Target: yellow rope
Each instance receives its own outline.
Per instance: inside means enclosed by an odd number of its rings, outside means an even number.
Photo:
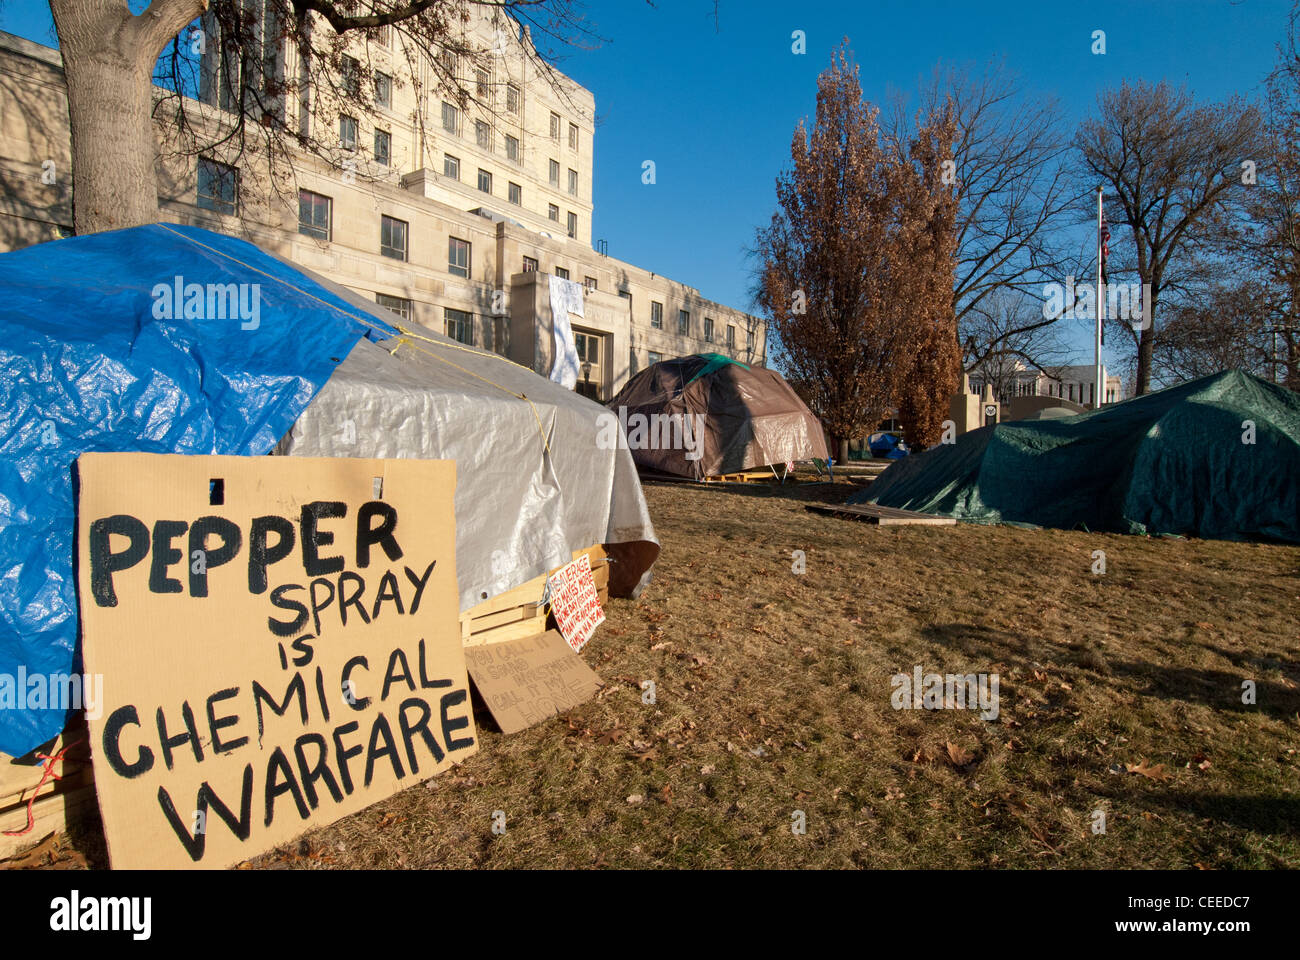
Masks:
[[[481,357],[492,357],[522,367],[506,358],[494,353],[480,351],[460,344],[439,341],[407,329],[399,321],[391,324],[401,335],[389,355],[396,356],[396,351],[405,344],[439,361],[454,367],[464,373],[528,403],[534,414],[547,456],[552,455],[541,417],[533,401],[524,394],[516,392],[487,378],[415,344],[412,339],[417,339],[440,347],[464,350]],[[158,226],[170,233],[271,280],[380,332],[387,332],[372,320],[344,309],[238,258],[177,231],[160,222]]]

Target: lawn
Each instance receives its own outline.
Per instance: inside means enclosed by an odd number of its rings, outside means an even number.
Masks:
[[[265,867],[958,868],[1273,868],[1300,866],[1300,548],[995,527],[881,527],[807,512],[806,499],[844,499],[853,486],[750,486],[647,485],[646,493],[663,549],[652,584],[637,601],[615,600],[583,656],[608,684],[591,703],[507,738],[480,714],[481,752],[457,768],[257,860]],[[999,675],[1000,709],[995,721],[968,710],[895,710],[891,675],[924,672]],[[1243,681],[1253,681],[1256,703],[1243,704]],[[1097,549],[1105,552],[1106,573],[1092,573]],[[83,841],[92,865],[103,858],[93,841]],[[793,551],[804,551],[806,572],[794,573]],[[505,814],[505,833],[492,832],[497,811]]]

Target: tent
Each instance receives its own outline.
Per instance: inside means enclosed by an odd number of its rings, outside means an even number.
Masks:
[[[1266,538],[1300,544],[1300,395],[1238,370],[1224,372],[1073,417],[1013,422],[984,427],[891,465],[872,486],[853,497],[851,501],[934,513],[974,522],[1020,522],[1049,527],[1143,534],[1175,534],[1224,539]]]
[[[70,465],[85,450],[242,455],[286,454],[457,458],[457,561],[462,609],[556,567],[581,549],[604,541],[612,558],[610,592],[634,592],[646,579],[659,550],[629,453],[596,444],[604,408],[495,355],[455,343],[241,240],[190,227],[160,224],[36,245],[0,258],[0,677],[67,674],[77,665],[77,614],[72,545],[74,505]],[[61,732],[67,718],[53,709],[0,709],[0,752],[20,756]]]
[[[765,368],[752,367],[718,354],[702,354],[661,361],[636,374],[608,404],[625,426],[626,437],[637,465],[641,470],[696,479],[787,462],[828,457],[822,425],[779,373]]]

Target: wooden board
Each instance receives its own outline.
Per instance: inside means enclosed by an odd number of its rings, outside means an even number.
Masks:
[[[69,825],[93,813],[96,805],[96,796],[93,786],[87,785],[75,789],[62,791],[39,799],[33,805],[34,826],[29,832],[20,836],[5,835],[3,831],[24,829],[27,823],[26,805],[0,811],[0,861],[7,859],[30,848],[50,834],[57,832],[67,832]]]
[[[860,519],[883,526],[902,525],[955,525],[957,521],[953,518],[870,504],[852,505],[808,504],[805,509],[811,511]]]
[[[541,598],[547,577],[555,572],[552,570],[504,593],[488,599],[460,614],[462,643],[467,646],[516,640],[545,632],[547,620],[544,610],[537,602]],[[590,558],[595,582],[603,605],[608,601],[609,560],[602,546],[597,544],[586,549],[572,552],[572,560],[586,554]]]

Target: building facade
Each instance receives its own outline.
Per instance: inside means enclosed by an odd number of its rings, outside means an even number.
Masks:
[[[1090,364],[1047,367],[1041,370],[1015,358],[999,364],[987,363],[972,370],[968,379],[970,391],[982,395],[986,386],[991,387],[994,400],[1002,404],[1010,404],[1018,397],[1052,397],[1091,408],[1095,405],[1096,383],[1096,367]],[[1109,374],[1103,364],[1104,404],[1116,403],[1125,399],[1120,376]]]
[[[584,284],[584,316],[572,326],[582,374],[577,390],[606,401],[637,371],[662,358],[714,351],[760,366],[766,358],[766,325],[761,319],[702,297],[697,289],[597,251],[592,244],[595,97],[589,91],[539,63],[529,37],[495,11],[474,8],[458,46],[467,53],[415,53],[397,31],[381,30],[348,41],[358,74],[374,86],[374,108],[366,114],[342,104],[290,102],[284,97],[276,105],[316,140],[338,144],[337,152],[296,154],[284,172],[256,154],[159,152],[161,218],[244,237],[363,295],[417,323],[549,375],[554,359],[549,279],[556,276]],[[72,224],[67,108],[59,51],[0,33],[0,251],[70,235]],[[234,89],[216,37],[208,37],[193,114],[214,129],[229,121]],[[292,48],[276,51],[277,68],[294,77],[302,68]],[[467,106],[445,92],[450,74],[473,96]],[[159,141],[165,148],[169,131],[159,128]]]

